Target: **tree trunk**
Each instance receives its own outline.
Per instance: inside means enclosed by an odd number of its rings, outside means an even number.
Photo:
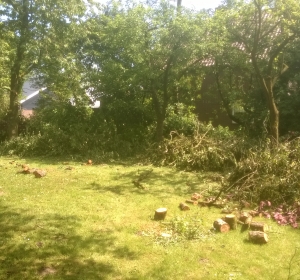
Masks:
[[[157,143],[161,142],[163,140],[163,136],[164,122],[164,118],[160,116],[157,117],[156,132],[155,139]]]
[[[26,45],[28,41],[28,32],[29,18],[28,20],[29,12],[28,10],[29,4],[28,0],[23,0],[21,10],[19,11],[20,15],[21,22],[20,31],[20,35],[18,43],[16,49],[16,57],[14,58],[14,62],[11,68],[10,79],[10,101],[8,117],[7,126],[7,137],[9,140],[17,136],[18,134],[19,112],[20,114],[19,98],[21,94],[24,81],[24,77],[25,73],[22,73],[21,67],[24,62],[26,49]]]
[[[161,142],[163,139],[163,134],[164,124],[166,112],[166,108],[165,104],[161,105],[159,101],[159,99],[156,93],[157,92],[152,91],[152,97],[154,108],[156,115],[156,126],[155,139],[157,143]]]
[[[11,82],[10,89],[11,87],[10,94],[10,102],[8,115],[7,126],[7,136],[8,140],[9,140],[17,136],[18,136],[18,131],[19,115],[20,109],[19,100],[18,100],[21,93],[22,88],[23,84],[18,75],[13,73],[11,76]]]
[[[276,105],[274,98],[273,89],[273,83],[271,77],[264,79],[265,88],[264,86],[265,95],[267,100],[267,104],[270,115],[269,132],[272,141],[276,144],[278,144],[279,136],[279,131],[278,133],[279,127],[279,112]]]

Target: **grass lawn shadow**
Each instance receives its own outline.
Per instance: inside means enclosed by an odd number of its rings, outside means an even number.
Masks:
[[[115,240],[113,233],[108,231],[102,232],[85,233],[81,234],[81,222],[77,217],[68,215],[32,215],[21,209],[10,209],[9,207],[0,205],[0,246],[1,254],[0,279],[40,279],[51,275],[52,279],[106,279],[110,275],[116,273],[114,266],[104,260],[100,260],[91,256],[87,258],[86,251],[97,252],[98,255],[105,255],[107,251],[111,251],[111,247],[115,248],[113,254],[118,258],[128,257],[132,258],[137,257],[127,248],[122,246],[118,247],[114,246]]]

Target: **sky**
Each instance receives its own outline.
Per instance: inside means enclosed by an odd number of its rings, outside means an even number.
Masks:
[[[190,8],[198,10],[203,9],[214,9],[222,3],[222,0],[182,0],[182,5],[187,7]],[[177,1],[178,0],[168,0],[172,3],[176,5]],[[108,2],[107,1],[107,0],[97,0],[102,3]]]
[[[222,1],[223,0],[182,0],[182,5],[183,5],[189,8],[193,8],[197,10],[204,9],[213,9],[220,5]]]

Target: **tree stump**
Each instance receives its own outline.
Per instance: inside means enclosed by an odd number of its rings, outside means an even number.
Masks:
[[[236,230],[237,228],[237,220],[235,215],[233,214],[229,214],[225,216],[225,222],[229,224],[231,230]]]
[[[259,231],[264,232],[268,231],[268,225],[263,223],[264,222],[251,222],[250,225],[250,229],[254,231]]]
[[[224,232],[228,232],[230,229],[230,228],[229,224],[225,222],[225,221],[221,219],[216,219],[218,220],[214,221],[213,225],[216,230],[222,233]]]
[[[268,236],[265,232],[259,231],[249,231],[249,240],[254,243],[263,244],[268,242]]]
[[[154,220],[164,220],[166,216],[167,212],[167,208],[160,208],[156,209],[154,217]]]
[[[182,211],[185,211],[190,210],[190,207],[186,204],[182,202],[182,204],[181,202],[179,206]]]

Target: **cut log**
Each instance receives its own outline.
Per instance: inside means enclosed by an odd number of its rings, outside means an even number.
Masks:
[[[239,219],[239,221],[243,222],[242,223],[250,225],[250,224],[252,221],[252,216],[247,212],[241,212]]]
[[[239,218],[239,223],[242,224],[241,231],[242,232],[243,232],[249,229],[250,227],[250,225],[252,221],[252,216],[247,212],[242,212]]]
[[[222,209],[221,213],[224,214],[230,214],[234,211],[231,209]]]
[[[249,213],[252,217],[258,216],[259,214],[259,212],[255,210],[250,210]]]
[[[237,226],[237,220],[235,215],[233,214],[229,214],[225,216],[225,222],[229,224],[231,230],[236,230]]]
[[[198,200],[203,197],[202,196],[202,195],[198,193],[194,193],[191,198],[191,200],[197,201]]]
[[[182,204],[181,202],[179,206],[182,211],[185,211],[190,210],[190,207],[186,204],[182,202]]]
[[[189,204],[197,205],[198,203],[198,201],[192,200],[186,200],[185,202]]]
[[[254,243],[263,244],[268,242],[268,236],[265,232],[259,231],[249,231],[249,240]]]
[[[198,204],[201,206],[213,207],[220,208],[224,208],[225,205],[224,204],[214,203],[210,201],[211,202],[202,201],[198,201]]]
[[[154,220],[164,220],[166,216],[167,212],[167,208],[160,208],[156,209],[154,217]]]
[[[44,170],[38,170],[40,169],[36,170],[32,173],[34,174],[36,178],[40,178],[45,176],[46,175],[46,171]]]
[[[263,223],[264,222],[251,222],[250,225],[250,229],[253,231],[259,231],[264,232],[268,231],[268,225]]]
[[[28,170],[29,169],[29,165],[25,164],[22,165],[23,170]]]
[[[223,232],[227,232],[231,229],[230,228],[229,224],[225,222],[225,221],[221,219],[216,219],[218,220],[214,221],[213,225],[216,230],[223,233]]]

